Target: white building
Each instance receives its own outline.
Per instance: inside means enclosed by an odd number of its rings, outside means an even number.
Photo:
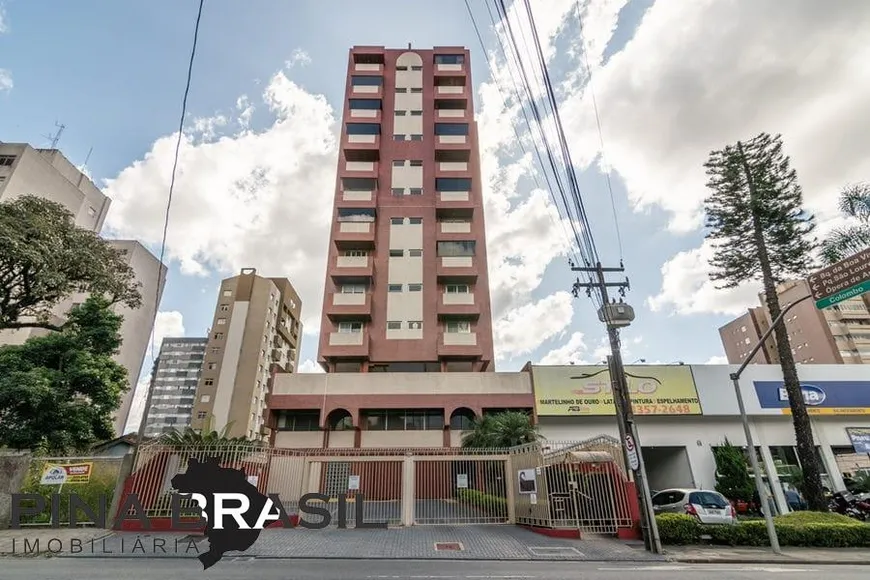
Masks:
[[[712,449],[728,439],[734,445],[745,446],[745,439],[734,388],[728,374],[738,366],[717,365],[663,366],[628,366],[630,388],[648,393],[646,403],[637,403],[645,396],[633,393],[640,442],[652,488],[683,487],[714,488],[716,469]],[[867,455],[855,454],[847,428],[870,428],[870,369],[857,365],[799,365],[799,374],[810,413],[825,483],[832,490],[844,489],[843,474],[870,467]],[[605,367],[535,367],[531,371],[538,423],[542,434],[550,441],[587,439],[601,434],[619,437],[614,415],[595,414],[600,408],[584,406],[586,394],[576,381],[605,385],[609,380]],[[739,381],[755,444],[779,508],[786,511],[779,474],[786,472],[788,466],[798,466],[793,425],[782,392],[782,375],[779,365],[749,365]],[[693,384],[675,385],[674,373],[683,373]],[[571,379],[590,372],[602,373],[591,379]],[[691,414],[663,414],[688,410]],[[567,408],[574,406],[573,416],[568,416]],[[698,404],[682,402],[694,397]],[[564,405],[552,404],[556,398]],[[581,404],[566,404],[571,399]]]

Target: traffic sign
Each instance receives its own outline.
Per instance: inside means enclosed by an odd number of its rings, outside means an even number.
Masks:
[[[866,292],[870,291],[870,247],[854,255],[810,275],[807,280],[811,292],[817,308],[823,309],[853,297],[859,296]]]
[[[637,470],[639,466],[639,461],[638,454],[633,438],[630,434],[626,434],[625,439],[625,446],[628,457],[630,470],[634,471]]]

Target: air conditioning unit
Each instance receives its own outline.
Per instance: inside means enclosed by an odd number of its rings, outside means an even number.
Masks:
[[[409,328],[412,330],[418,330],[421,328],[421,324],[418,322],[413,322],[409,324]]]

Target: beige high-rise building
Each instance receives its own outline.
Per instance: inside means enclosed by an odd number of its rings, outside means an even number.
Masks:
[[[301,331],[301,300],[289,280],[282,278],[268,278],[257,275],[255,269],[242,269],[240,275],[222,280],[194,405],[191,425],[193,429],[222,431],[229,425],[228,436],[252,439],[267,439],[269,434],[265,419],[271,372],[293,373],[297,368]]]
[[[785,323],[795,361],[804,364],[870,364],[870,297],[865,295],[852,298],[824,310],[818,310],[812,300],[801,302],[786,314]],[[738,364],[742,362],[772,322],[767,307],[754,308],[719,329],[720,336],[729,363]],[[779,300],[783,307],[809,294],[810,290],[805,280],[787,281],[778,287]],[[751,362],[762,364],[777,364],[779,360],[774,339],[772,335]],[[760,302],[764,305],[764,297],[759,295]]]
[[[110,200],[78,169],[57,149],[35,149],[26,144],[0,143],[0,202],[6,202],[23,195],[35,195],[61,204],[73,214],[77,226],[99,233],[110,205]],[[129,387],[113,420],[116,435],[136,430],[138,424],[125,429],[136,387],[148,346],[156,310],[165,284],[167,268],[149,250],[136,240],[109,240],[110,244],[123,253],[141,286],[142,306],[134,311],[120,304],[113,310],[124,317],[121,330],[122,346],[114,359],[128,370]],[[31,337],[49,334],[49,330],[28,328],[14,331],[0,331],[0,344],[21,344]],[[87,294],[76,294],[54,307],[53,323],[62,325],[70,308],[85,301]]]

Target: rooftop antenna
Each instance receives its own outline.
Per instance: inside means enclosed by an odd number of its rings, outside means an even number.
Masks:
[[[43,136],[51,140],[51,144],[50,149],[56,149],[57,144],[65,128],[66,128],[64,124],[61,124],[57,122],[55,124],[58,130],[54,135],[51,134]]]
[[[410,41],[408,44],[408,50],[411,50],[412,48],[412,44]]]

